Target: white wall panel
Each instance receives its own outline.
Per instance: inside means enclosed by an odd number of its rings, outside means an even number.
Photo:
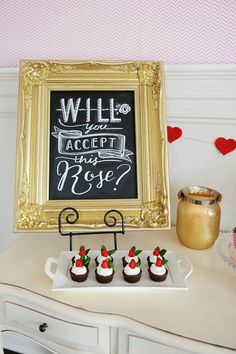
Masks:
[[[222,211],[221,230],[230,230],[236,225],[235,212],[233,205],[236,195],[236,150],[224,156],[214,147],[215,138],[222,136],[227,139],[231,138],[236,139],[236,65],[182,65],[180,66],[166,66],[166,82],[167,116],[169,125],[181,127],[183,133],[183,137],[169,145],[169,161],[170,177],[172,224],[176,223],[177,194],[178,190],[187,185],[201,185],[213,188],[222,193],[223,197],[221,205]]]
[[[204,98],[206,99],[200,98],[173,98],[171,99],[167,99],[167,115],[174,117],[193,117],[191,118],[199,117],[212,118],[212,117],[221,119],[222,118],[235,119],[236,105],[236,98],[229,99],[215,98]]]
[[[175,224],[177,200],[177,193],[182,187],[193,184],[215,188],[223,194],[221,230],[231,230],[236,224],[234,202],[236,198],[236,150],[229,154],[224,156],[217,151],[214,145],[214,140],[219,136],[236,139],[236,65],[168,65],[166,69],[166,84],[167,112],[168,124],[172,126],[179,126],[183,131],[183,137],[169,145],[169,155],[172,223]],[[13,232],[13,210],[15,151],[18,80],[18,69],[0,69],[0,152],[1,174],[0,192],[1,198],[0,227],[0,249],[4,249],[17,237]]]

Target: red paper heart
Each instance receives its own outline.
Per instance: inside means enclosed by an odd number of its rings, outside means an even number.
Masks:
[[[225,155],[231,152],[235,149],[236,149],[236,140],[232,139],[226,139],[222,137],[220,137],[215,140],[215,145],[218,150],[224,155]]]
[[[176,140],[180,138],[182,135],[182,131],[179,127],[175,127],[167,126],[167,132],[168,138],[168,142],[171,143]]]

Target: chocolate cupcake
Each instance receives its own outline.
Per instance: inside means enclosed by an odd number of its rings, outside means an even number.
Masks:
[[[114,254],[115,250],[116,249],[108,250],[107,250],[106,246],[102,245],[101,248],[101,252],[95,259],[96,266],[98,266],[101,262],[102,264],[102,261],[106,260],[106,259],[111,261],[113,264],[113,259],[112,254]]]
[[[72,267],[73,266],[76,260],[82,258],[80,257],[84,257],[85,261],[85,266],[88,268],[90,260],[90,256],[89,258],[88,254],[90,250],[91,249],[87,249],[87,251],[84,246],[80,246],[80,248],[78,254],[71,259],[72,263]]]
[[[141,279],[142,271],[140,267],[141,263],[142,262],[138,261],[137,264],[133,258],[125,267],[122,273],[123,273],[124,280],[129,283],[135,283],[137,282]]]
[[[166,252],[166,250],[164,249],[160,249],[160,247],[156,247],[153,251],[153,254],[147,257],[148,267],[150,268],[153,263],[155,263],[158,257],[162,259],[165,259],[164,256]]]
[[[74,266],[71,267],[69,271],[70,273],[71,278],[73,281],[82,282],[86,280],[88,276],[89,272],[89,269],[85,266],[85,262],[83,258],[81,258],[76,260]]]
[[[113,264],[111,260],[107,259],[106,259],[101,262],[103,263],[98,264],[98,265],[95,271],[96,280],[100,283],[108,283],[112,281],[114,274]]]
[[[151,281],[152,280],[156,282],[161,282],[167,279],[168,271],[164,266],[167,262],[167,260],[164,260],[159,257],[158,257],[155,263],[152,264],[148,270]]]
[[[138,256],[142,251],[143,250],[136,250],[136,247],[134,246],[128,251],[128,255],[123,257],[122,258],[123,267],[124,267],[132,261],[130,260],[134,260],[137,264],[137,262],[141,262],[140,258],[136,256]]]

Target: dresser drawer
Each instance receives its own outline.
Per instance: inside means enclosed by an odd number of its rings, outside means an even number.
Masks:
[[[53,337],[60,340],[80,345],[98,347],[99,328],[91,326],[84,325],[73,323],[59,319],[25,307],[9,302],[5,302],[5,311],[7,319],[14,322],[18,329],[26,330],[30,330],[34,334]],[[41,327],[44,331],[40,332],[40,326],[46,324],[45,328]]]
[[[124,329],[118,329],[118,354],[142,354],[146,353],[151,354],[188,354],[228,354],[233,353],[233,350],[221,347],[216,346],[202,342],[187,338],[183,337],[170,333],[161,331],[161,330],[156,329],[155,339],[146,337],[146,338],[134,333],[132,333]],[[148,335],[147,331],[146,333],[147,337]]]
[[[189,350],[185,350],[176,348],[172,346],[163,345],[163,344],[134,336],[130,335],[132,336],[129,336],[129,345],[128,343],[129,349],[129,354],[144,354],[142,353],[154,354],[158,353],[163,354],[193,354],[193,352]]]

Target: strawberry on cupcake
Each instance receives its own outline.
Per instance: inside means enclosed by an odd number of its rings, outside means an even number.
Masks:
[[[106,246],[102,245],[101,248],[101,252],[95,259],[96,265],[98,266],[102,261],[107,259],[108,260],[112,261],[113,263],[113,259],[112,254],[114,254],[115,250],[116,249],[108,250],[107,250]]]
[[[157,246],[153,251],[152,255],[148,256],[147,259],[148,264],[149,268],[150,268],[153,263],[155,263],[158,257],[161,259],[165,259],[164,256],[166,252],[166,250],[164,249],[159,249],[161,248]]]
[[[133,260],[137,263],[139,261],[141,261],[139,257],[137,256],[143,251],[141,250],[137,250],[135,246],[134,246],[128,251],[128,255],[123,257],[122,256],[123,267],[124,267],[128,264],[129,264],[131,260]]]
[[[73,281],[82,282],[86,280],[88,276],[89,272],[89,270],[86,266],[87,260],[82,256],[74,262],[74,264],[70,269],[70,274],[71,278]]]
[[[140,267],[141,263],[141,261],[140,260],[136,262],[135,259],[131,259],[131,261],[124,267],[123,272],[123,276],[125,281],[131,283],[135,283],[139,281],[141,277],[142,271]]]
[[[85,249],[85,248],[82,244],[79,249],[78,254],[72,258],[72,266],[73,266],[76,260],[82,258],[80,257],[84,257],[84,258],[86,262],[86,266],[88,267],[90,260],[90,256],[89,258],[88,254],[90,250],[91,249]]]
[[[168,261],[159,257],[157,257],[156,262],[151,264],[151,265],[148,271],[149,273],[150,279],[154,281],[159,282],[166,280],[168,273],[168,271],[166,267],[164,266]]]
[[[114,275],[113,262],[112,263],[111,259],[105,259],[100,263],[99,263],[95,271],[96,280],[100,283],[108,283],[112,281]]]

